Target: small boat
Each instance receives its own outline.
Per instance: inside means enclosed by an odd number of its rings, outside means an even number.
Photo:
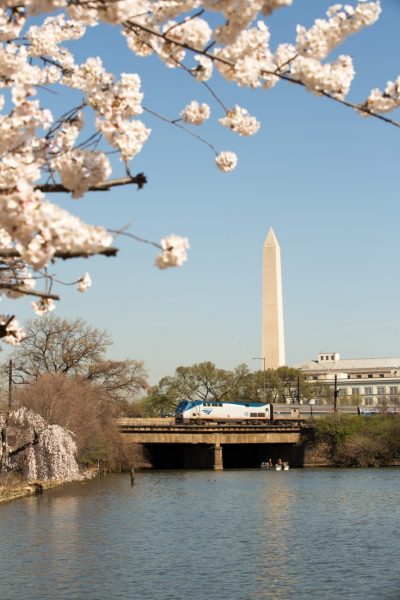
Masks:
[[[273,467],[272,463],[266,462],[262,462],[260,466],[261,469],[273,469]]]
[[[275,466],[275,469],[279,471],[285,470],[284,471],[290,470],[289,469],[289,463],[284,461],[278,461]]]

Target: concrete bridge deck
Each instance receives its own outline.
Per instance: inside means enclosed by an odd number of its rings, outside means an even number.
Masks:
[[[126,419],[118,419],[118,426],[120,431],[127,443],[139,443],[147,445],[206,445],[214,451],[214,468],[221,469],[223,464],[222,453],[222,447],[226,445],[265,445],[276,444],[295,445],[300,441],[301,423],[287,421],[258,424],[252,423],[243,425],[239,424],[176,424],[170,421],[166,423],[163,419],[152,420],[140,419]]]

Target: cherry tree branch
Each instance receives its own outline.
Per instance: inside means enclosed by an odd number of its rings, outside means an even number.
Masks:
[[[103,255],[103,256],[112,257],[116,256],[118,252],[118,249],[114,247],[110,247],[97,251],[84,251],[62,252],[59,251],[54,254],[53,258],[59,258],[65,260],[69,259],[82,258],[88,258],[92,256]],[[0,259],[15,258],[22,258],[20,254],[17,250],[13,249],[0,249]]]
[[[115,187],[133,184],[138,185],[138,190],[142,189],[147,182],[147,178],[143,173],[139,173],[135,176],[129,175],[125,177],[115,179],[108,181],[89,187],[87,191],[92,191],[96,192],[103,191],[108,191]],[[69,193],[72,191],[58,183],[47,183],[35,185],[35,188],[45,193],[61,193],[65,192]],[[13,191],[10,189],[2,189],[1,191],[6,193]],[[1,252],[0,256],[2,256]]]
[[[234,68],[235,64],[233,62],[214,55],[207,50],[195,48],[184,42],[169,37],[164,33],[158,32],[142,24],[130,20],[123,24],[129,31],[133,28],[140,29],[146,33],[162,39],[166,42],[180,47],[190,52],[201,55],[209,59],[213,62],[218,62],[227,66]],[[400,122],[372,111],[364,104],[356,104],[343,99],[338,98],[327,92],[319,90],[311,90],[316,94],[320,95],[354,110],[360,112],[396,127],[400,128]],[[307,89],[306,85],[302,82],[294,79],[289,76],[279,72],[282,66],[274,71],[267,71],[263,70],[259,75],[265,75],[274,76],[284,81],[295,84]]]
[[[60,300],[60,297],[57,295],[46,293],[39,292],[31,290],[27,290],[19,287],[18,285],[8,284],[0,284],[0,290],[7,290],[21,294],[26,295],[42,298],[50,299],[55,300]]]

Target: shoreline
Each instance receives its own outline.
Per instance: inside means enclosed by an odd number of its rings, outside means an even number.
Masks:
[[[51,480],[49,481],[40,481],[21,483],[20,485],[6,486],[0,486],[0,504],[6,503],[11,501],[30,496],[39,495],[48,490],[71,482],[56,480]]]

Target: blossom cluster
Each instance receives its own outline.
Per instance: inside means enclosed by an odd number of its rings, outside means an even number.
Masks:
[[[4,331],[2,337],[3,341],[11,345],[16,345],[20,343],[24,339],[25,335],[22,328],[19,325],[18,321],[14,318],[10,319],[10,318],[4,315],[0,315],[0,328]]]
[[[190,247],[188,239],[172,234],[162,239],[160,244],[163,251],[157,256],[155,264],[160,269],[165,269],[169,267],[181,266],[187,259],[187,251]]]
[[[71,481],[81,479],[81,475],[76,460],[77,448],[71,433],[59,425],[48,424],[42,416],[22,406],[10,412],[8,422],[16,432],[17,447],[27,446],[25,450],[2,462],[13,468],[20,470],[27,481],[42,480],[52,480]],[[0,415],[0,429],[6,426],[4,418]],[[10,448],[5,449],[8,453]]]
[[[0,233],[1,289],[11,299],[33,291],[36,279],[54,258],[99,253],[110,247],[113,238],[105,228],[85,223],[46,196],[47,191],[68,191],[74,199],[82,198],[89,190],[104,189],[115,168],[108,153],[117,153],[126,173],[130,173],[128,164],[141,152],[152,133],[144,118],[142,82],[139,73],[110,73],[99,57],[90,57],[79,63],[73,51],[74,44],[101,22],[119,27],[130,50],[138,57],[157,56],[167,68],[180,68],[217,101],[213,114],[221,125],[240,136],[251,136],[258,132],[261,123],[243,106],[227,108],[210,87],[214,72],[240,87],[270,89],[282,79],[298,83],[311,92],[326,95],[343,102],[348,95],[355,71],[352,58],[344,53],[330,61],[328,55],[350,36],[375,23],[381,14],[380,0],[353,0],[352,4],[335,4],[309,28],[298,24],[294,42],[270,45],[271,34],[266,18],[276,10],[291,6],[291,0],[78,0],[0,0]],[[389,83],[384,91],[373,89],[360,109],[363,114],[386,113],[400,106],[400,79]],[[179,266],[187,259],[188,238],[169,236],[161,240],[162,251],[155,261],[159,268]],[[192,100],[171,123],[181,120],[189,126],[200,126],[212,116],[209,103]],[[67,97],[79,97],[79,103],[61,116],[46,106],[43,89],[58,92],[67,88]],[[215,164],[223,172],[231,172],[239,164],[236,154],[229,150],[220,151],[209,145],[215,153]],[[45,294],[35,293],[40,298],[32,304],[38,315],[54,309],[54,301]],[[77,289],[82,293],[91,285],[89,273],[77,279]],[[12,344],[21,337],[18,332],[5,336]]]

